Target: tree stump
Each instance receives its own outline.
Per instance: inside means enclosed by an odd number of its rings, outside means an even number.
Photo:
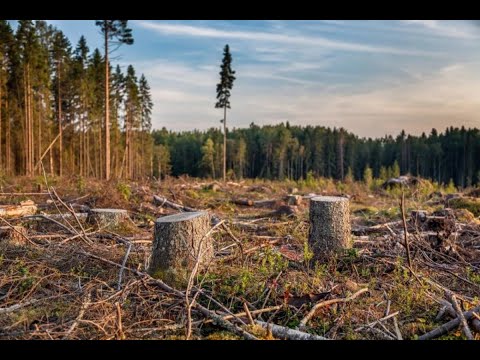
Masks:
[[[314,254],[316,260],[324,255],[343,249],[352,247],[349,205],[349,200],[343,197],[323,196],[317,196],[310,199],[310,220],[309,245]]]
[[[90,209],[87,217],[87,221],[89,224],[96,225],[100,228],[115,228],[125,222],[129,219],[127,210],[121,209]]]
[[[214,253],[213,244],[213,240],[208,233],[211,228],[210,213],[201,211],[176,214],[158,218],[155,223],[153,244],[149,267],[149,273],[154,276],[162,278],[165,282],[173,282],[179,284],[185,284],[198,259],[200,271],[213,257]]]
[[[302,196],[298,195],[289,194],[291,195],[287,195],[287,196],[285,199],[288,205],[291,205],[298,206],[302,204]]]
[[[8,245],[16,247],[25,245],[28,243],[25,237],[28,234],[25,228],[21,226],[11,226],[13,227],[5,226],[0,226],[0,243],[3,245]]]

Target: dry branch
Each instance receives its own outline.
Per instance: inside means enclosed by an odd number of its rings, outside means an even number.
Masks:
[[[337,303],[345,303],[354,299],[360,295],[368,291],[368,288],[363,288],[352,295],[346,298],[340,298],[332,299],[320,302],[315,305],[310,311],[301,321],[299,325],[299,328],[304,328],[307,324],[315,315],[318,309],[325,306],[330,305]]]
[[[261,326],[265,329],[270,329],[273,335],[278,338],[290,340],[329,340],[324,337],[303,332],[298,330],[292,329],[274,324],[271,324],[264,322],[256,320],[255,323]]]
[[[458,327],[461,323],[460,317],[456,317],[458,318],[452,320],[433,330],[423,335],[419,336],[418,340],[428,340],[436,338],[441,336],[453,330]],[[480,311],[480,305],[470,310],[463,313],[464,319],[468,321],[474,317],[474,313]]]

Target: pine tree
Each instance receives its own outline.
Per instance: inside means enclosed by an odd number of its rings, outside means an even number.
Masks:
[[[128,20],[97,20],[95,25],[99,26],[104,36],[105,71],[105,121],[104,125],[105,129],[105,179],[110,180],[110,134],[109,111],[109,96],[110,92],[109,85],[109,45],[112,40],[119,45],[123,44],[132,45],[134,40],[131,33],[131,29],[127,27]]]
[[[152,146],[151,136],[150,134],[152,125],[151,120],[151,115],[153,107],[153,103],[151,95],[151,90],[146,78],[143,73],[139,80],[139,97],[140,117],[141,139],[141,148],[140,155],[143,162],[143,167],[142,165],[143,172],[147,167],[147,163],[153,163],[153,154],[151,150]],[[153,169],[150,175],[152,175]]]
[[[371,187],[373,180],[373,173],[371,168],[367,163],[367,165],[364,170],[363,176],[363,180],[366,186],[369,188]]]
[[[125,79],[125,89],[126,93],[125,108],[125,125],[126,147],[126,172],[127,178],[133,179],[135,175],[135,157],[136,153],[135,146],[135,133],[139,123],[139,91],[137,79],[133,65],[128,65],[127,72]]]
[[[220,76],[220,81],[217,85],[217,102],[215,108],[224,108],[224,117],[222,121],[224,130],[223,159],[223,180],[226,181],[226,147],[227,143],[226,139],[227,137],[226,130],[227,132],[226,123],[226,114],[227,108],[231,108],[229,99],[231,94],[229,93],[233,86],[233,83],[236,78],[234,75],[236,73],[231,68],[232,57],[230,51],[228,44],[224,47],[224,54],[221,67]]]
[[[5,20],[0,20],[0,168],[2,173],[6,167],[6,172],[10,173],[10,164],[9,160],[10,156],[9,135],[10,123],[9,114],[7,113],[8,105],[8,95],[7,91],[8,87],[9,71],[11,68],[11,63],[10,54],[11,48],[14,44],[13,31],[9,23]],[[6,133],[5,138],[5,151],[3,151],[3,134]],[[3,131],[3,127],[5,127],[5,132]],[[5,156],[5,162],[2,160]]]
[[[209,169],[210,175],[214,180],[215,176],[214,155],[215,154],[214,145],[214,143],[211,138],[208,138],[205,142],[201,149],[202,153],[202,164],[205,169]]]
[[[56,74],[56,108],[58,127],[58,133],[59,137],[58,141],[59,147],[59,176],[63,176],[63,158],[64,154],[63,143],[63,126],[64,128],[62,110],[63,106],[62,97],[63,90],[63,74],[65,74],[65,64],[70,55],[70,43],[63,33],[60,31],[56,31],[53,38],[52,51],[52,56]]]

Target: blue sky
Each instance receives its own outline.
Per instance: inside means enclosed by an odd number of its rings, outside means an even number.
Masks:
[[[343,127],[361,136],[380,136],[399,133],[403,129],[413,134],[427,133],[434,127],[442,131],[448,126],[480,127],[480,25],[474,21],[430,20],[386,21],[318,20],[222,21],[129,20],[136,43],[131,46],[123,46],[114,54],[124,70],[128,64],[133,64],[139,74],[144,73],[151,85],[154,100],[153,127],[177,130],[200,129],[219,127],[223,112],[214,108],[216,86],[223,48],[226,43],[230,45],[233,58],[232,68],[237,72],[231,99],[232,107],[228,114],[228,127],[246,127],[252,122],[259,124],[273,124],[287,120],[292,124]],[[53,20],[49,21],[63,30],[75,46],[81,34],[85,35],[91,49],[102,46],[101,37],[92,20]]]

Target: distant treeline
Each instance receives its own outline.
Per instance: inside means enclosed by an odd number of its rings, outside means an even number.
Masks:
[[[383,178],[400,173],[416,175],[441,183],[447,183],[452,179],[457,186],[463,187],[480,183],[480,133],[478,129],[448,128],[442,134],[433,128],[428,136],[424,133],[420,136],[407,135],[403,130],[397,137],[387,136],[379,139],[361,138],[343,129],[334,129],[317,126],[292,126],[288,123],[271,126],[258,126],[252,123],[248,129],[234,129],[228,132],[227,153],[227,165],[231,176],[255,178],[299,180],[306,177],[308,173],[319,176],[343,180],[348,175],[361,180],[366,168],[371,168],[375,178]],[[213,128],[205,131],[172,132],[163,128],[152,133],[157,151],[155,159],[156,176],[170,173],[175,176],[186,174],[196,177],[221,177],[223,140],[221,130]]]

